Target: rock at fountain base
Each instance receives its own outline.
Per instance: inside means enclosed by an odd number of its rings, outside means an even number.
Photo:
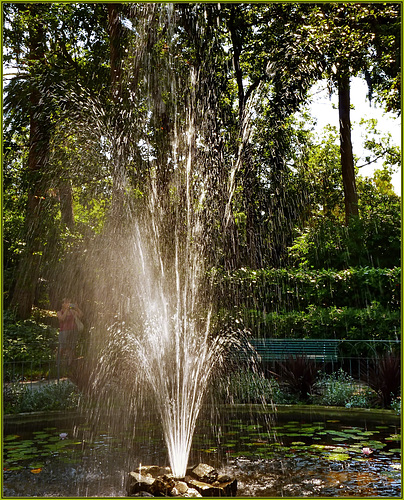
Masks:
[[[228,476],[219,475],[217,471],[212,467],[206,464],[200,464],[195,467],[188,469],[186,477],[180,480],[174,478],[167,467],[149,466],[142,466],[141,469],[129,473],[126,485],[127,496],[152,496],[157,497],[166,496],[192,498],[199,497],[221,497],[236,496],[237,486],[237,480],[233,479]]]

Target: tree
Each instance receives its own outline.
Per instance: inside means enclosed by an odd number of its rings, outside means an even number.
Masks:
[[[372,178],[363,178],[357,175],[359,217],[353,220],[349,225],[344,227],[344,206],[343,185],[341,180],[336,128],[330,128],[327,135],[319,140],[309,132],[299,143],[300,154],[293,158],[296,173],[294,183],[305,187],[310,193],[308,201],[306,217],[296,225],[294,242],[289,249],[290,264],[318,268],[330,268],[343,269],[356,266],[379,267],[392,267],[400,265],[400,198],[392,191],[391,180],[391,171],[398,159],[397,148],[390,146],[389,136],[364,141],[368,148],[376,151],[383,150],[386,158],[383,169],[375,171]],[[370,131],[376,125],[372,121]]]
[[[43,100],[43,95],[37,85],[40,69],[45,63],[45,52],[43,44],[44,30],[41,14],[42,6],[38,4],[28,4],[24,13],[30,20],[29,26],[28,61],[28,70],[30,74],[30,85],[29,112],[30,122],[29,126],[28,179],[29,187],[27,205],[27,213],[25,222],[27,235],[25,251],[20,261],[15,288],[11,304],[12,308],[17,308],[18,316],[25,319],[30,316],[31,306],[34,301],[36,286],[39,277],[40,267],[41,243],[43,233],[41,225],[43,221],[42,207],[45,193],[41,178],[46,167],[49,148],[50,124]]]
[[[100,50],[93,52],[93,60],[86,67],[80,57],[85,54],[89,43],[96,45],[100,42],[99,29],[91,29],[90,25],[98,22],[97,7],[69,6],[60,6],[49,4],[8,4],[4,9],[5,21],[4,38],[6,49],[5,62],[18,69],[5,90],[5,133],[6,153],[10,152],[29,129],[28,155],[25,160],[27,164],[19,166],[24,172],[22,189],[27,190],[27,202],[24,233],[21,238],[24,243],[24,250],[20,253],[11,305],[17,309],[20,318],[28,317],[35,299],[38,280],[46,263],[43,252],[49,252],[53,246],[56,227],[53,208],[56,197],[60,200],[61,221],[69,231],[73,228],[72,190],[70,178],[66,176],[66,168],[62,174],[52,168],[50,157],[54,129],[63,107],[68,107],[66,85],[75,90],[81,84],[90,82],[93,90],[100,81],[89,66],[93,63],[98,67]],[[6,170],[8,161],[13,158],[5,154]],[[92,21],[86,25],[92,14]],[[98,71],[98,77],[103,71]]]
[[[345,198],[345,221],[347,225],[351,218],[358,216],[358,198],[355,177],[351,138],[350,107],[350,77],[362,73],[367,77],[371,96],[372,81],[376,80],[381,89],[382,73],[390,75],[388,80],[399,78],[399,64],[398,51],[394,53],[399,38],[398,5],[394,6],[387,4],[377,6],[364,4],[326,4],[311,9],[308,26],[309,36],[318,47],[324,73],[329,80],[331,89],[335,84],[338,92],[340,133],[341,164]],[[387,31],[394,42],[382,46],[381,40],[385,40]]]
[[[234,76],[236,84],[240,139],[245,142],[238,159],[237,181],[240,185],[234,204],[239,220],[245,220],[240,227],[245,234],[245,242],[241,248],[239,263],[257,267],[267,264],[279,266],[284,256],[284,252],[290,241],[292,226],[299,212],[298,203],[288,190],[291,186],[289,173],[285,163],[285,158],[290,147],[287,121],[305,99],[310,85],[322,74],[315,62],[314,48],[300,37],[302,32],[301,14],[307,8],[280,4],[244,6],[224,6],[222,11],[228,27],[232,49]]]

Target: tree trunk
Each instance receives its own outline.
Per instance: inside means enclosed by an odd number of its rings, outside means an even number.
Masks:
[[[237,84],[238,91],[239,113],[239,119],[241,124],[244,111],[245,101],[243,79],[242,71],[240,65],[240,57],[242,49],[242,40],[237,32],[236,23],[236,11],[234,6],[231,11],[229,22],[229,28],[232,42],[233,54],[233,62],[234,68]]]
[[[61,214],[61,220],[64,225],[71,230],[74,228],[74,216],[73,203],[72,188],[71,184],[69,180],[65,180],[60,182],[59,189],[59,194]]]
[[[354,166],[352,147],[351,136],[350,107],[350,88],[349,73],[346,72],[339,76],[338,81],[339,109],[340,137],[340,146],[343,186],[344,186],[345,208],[345,220],[347,226],[351,217],[359,215],[358,208],[358,196],[356,186]]]
[[[28,172],[29,184],[27,210],[25,222],[26,241],[24,253],[21,257],[17,271],[16,282],[12,299],[11,306],[16,312],[19,318],[25,319],[29,317],[35,300],[36,289],[40,273],[40,266],[42,250],[42,209],[45,193],[41,181],[43,170],[46,164],[49,150],[50,124],[44,108],[44,104],[41,94],[34,81],[34,71],[38,65],[44,64],[45,58],[43,43],[44,35],[42,25],[37,14],[38,4],[29,4],[27,10],[31,20],[29,27],[30,42],[30,64],[32,81],[30,95],[30,131],[28,161]]]
[[[112,97],[116,102],[121,97],[122,68],[121,45],[122,27],[119,14],[120,3],[108,3],[108,26],[110,45],[110,71],[111,81]]]

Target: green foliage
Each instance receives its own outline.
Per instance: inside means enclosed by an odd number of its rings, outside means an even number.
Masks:
[[[383,307],[389,310],[398,310],[400,305],[400,289],[401,271],[399,267],[391,269],[387,268],[360,267],[341,270],[329,269],[302,269],[298,268],[280,269],[261,269],[257,270],[244,268],[229,273],[219,269],[215,269],[211,276],[216,286],[218,301],[222,306],[252,308],[262,311],[263,316],[268,313],[280,311],[284,312],[301,311],[311,306],[322,307],[345,307],[366,308],[376,301]]]
[[[27,198],[32,183],[26,171],[29,142],[29,122],[32,109],[33,87],[38,93],[38,108],[49,133],[44,149],[47,167],[35,170],[35,186],[40,188],[41,196],[37,243],[39,278],[47,283],[67,268],[87,266],[84,255],[104,229],[109,213],[136,205],[140,194],[146,201],[148,178],[154,170],[164,190],[181,169],[174,164],[170,136],[174,133],[180,159],[182,127],[190,110],[199,135],[195,145],[195,159],[212,172],[207,192],[214,192],[209,209],[209,258],[226,266],[282,266],[288,261],[288,246],[292,262],[303,267],[399,266],[400,214],[398,201],[392,198],[385,173],[378,175],[373,187],[361,186],[361,221],[354,221],[348,229],[340,227],[340,213],[343,195],[335,135],[332,129],[316,143],[301,123],[294,123],[291,117],[307,99],[307,93],[313,83],[325,75],[333,83],[343,71],[364,72],[379,97],[392,108],[398,109],[400,17],[398,5],[332,4],[272,4],[177,4],[169,13],[165,5],[131,4],[117,5],[121,37],[114,39],[104,3],[80,3],[4,4],[4,63],[13,73],[5,86],[4,245],[5,267],[4,279],[5,299],[8,305],[12,292],[24,289],[15,285],[16,278],[28,275],[19,265],[25,254],[30,255]],[[247,292],[248,309],[264,303],[267,312],[306,308],[311,298],[286,286],[265,285],[256,296],[252,289],[240,290],[237,307],[242,302],[241,293]],[[385,152],[387,168],[397,163],[398,151],[376,140],[367,140],[367,145],[376,156]],[[233,221],[221,227],[229,197],[227,189],[230,172],[234,173]],[[111,67],[113,60],[119,67],[120,100],[111,97]],[[373,299],[391,308],[387,294],[377,298],[371,290],[358,300],[366,307]],[[168,203],[161,208],[167,216],[168,249],[172,239],[171,209],[178,209]],[[345,307],[348,303],[330,301],[326,290],[316,298],[327,306]],[[190,85],[189,76],[194,69],[200,78]],[[190,107],[189,90],[198,97]],[[124,180],[118,174],[117,164],[123,166]],[[252,129],[249,137],[247,122],[250,114]],[[91,296],[90,284],[82,295]],[[117,193],[124,183],[126,193]],[[251,113],[243,114],[252,103]],[[32,288],[40,281],[35,277]]]
[[[323,211],[317,209],[308,224],[303,224],[296,234],[293,245],[289,249],[290,263],[309,268],[326,268],[343,269],[360,266],[379,267],[391,267],[400,266],[401,230],[401,206],[400,199],[393,191],[391,183],[391,175],[399,157],[398,150],[390,145],[390,138],[368,140],[366,145],[377,156],[383,156],[385,160],[383,168],[375,171],[372,178],[358,177],[357,184],[359,199],[359,216],[351,219],[348,227],[343,224],[341,219],[342,209],[341,200],[338,201],[338,193],[341,193],[341,184],[323,190],[316,188],[313,202],[322,203]],[[332,178],[328,173],[327,178],[329,183]],[[325,184],[321,180],[320,185]]]
[[[350,267],[395,267],[400,265],[400,236],[401,238],[399,200],[396,196],[397,200],[393,206],[388,203],[381,203],[376,207],[366,207],[366,218],[352,218],[349,227],[344,226],[338,221],[334,221],[324,217],[319,217],[312,226],[304,230],[295,240],[294,244],[290,249],[290,257],[294,263],[303,267],[318,268],[346,269]]]
[[[210,277],[216,282],[217,300],[221,307],[218,313],[228,323],[242,324],[254,337],[297,338],[332,338],[345,340],[340,349],[342,355],[370,355],[374,353],[372,345],[364,343],[356,344],[355,350],[348,340],[395,340],[400,329],[400,292],[401,268],[387,269],[364,267],[343,270],[271,269],[252,270],[243,268],[231,273],[215,270]]]
[[[58,330],[42,323],[38,323],[31,319],[17,321],[14,316],[10,311],[4,311],[3,316],[3,363],[15,361],[32,361],[34,363],[53,359],[58,338]]]
[[[391,408],[396,412],[396,414],[400,416],[401,414],[402,409],[401,406],[401,397],[394,398],[393,396],[391,404]]]
[[[327,308],[319,306],[310,306],[307,311],[276,312],[265,314],[255,310],[245,312],[244,323],[254,336],[261,337],[290,338],[330,338],[354,340],[369,339],[385,340],[390,339],[394,340],[400,328],[400,312],[386,309],[375,301],[368,308],[361,309],[346,307],[338,308],[334,306]],[[367,347],[363,346],[365,353]]]
[[[48,384],[36,389],[32,389],[26,386],[25,387],[20,384],[8,384],[3,387],[3,394],[4,410],[5,414],[10,414],[43,411],[68,410],[73,410],[77,408],[79,395],[75,386],[70,381],[62,381],[57,384]]]
[[[368,388],[360,388],[353,378],[341,369],[337,370],[339,371],[329,374],[321,374],[316,384],[315,388],[317,393],[313,396],[312,401],[317,404],[324,405],[352,407],[370,407],[375,394]]]
[[[249,370],[240,370],[232,372],[225,377],[221,377],[213,382],[212,390],[215,400],[235,404],[258,403],[269,402],[273,400],[273,393],[276,388],[273,384],[273,380],[267,379],[260,374]]]
[[[217,380],[212,388],[214,400],[234,404],[258,403],[289,404],[297,404],[308,403],[322,405],[341,406],[349,408],[370,408],[375,406],[376,400],[375,392],[369,387],[365,385],[361,385],[341,369],[330,374],[321,372],[317,373],[316,369],[309,370],[309,376],[306,376],[308,372],[304,372],[303,364],[299,363],[299,369],[295,362],[289,364],[281,378],[272,376],[267,378],[250,370],[241,370],[237,372],[233,372],[226,377]],[[400,398],[393,400],[392,406],[397,412],[400,408]]]

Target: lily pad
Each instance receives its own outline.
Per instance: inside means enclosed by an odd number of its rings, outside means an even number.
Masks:
[[[335,447],[333,451],[333,453],[346,453],[347,451],[347,449],[343,447]]]
[[[309,447],[316,449],[317,450],[322,450],[326,448],[326,445],[320,444],[313,444]]]
[[[325,456],[326,459],[334,461],[344,461],[349,459],[350,457],[351,456],[347,453],[330,453],[330,454]]]
[[[390,435],[391,436],[385,438],[386,441],[400,441],[401,437],[401,435],[399,434],[394,434]]]
[[[12,441],[17,439],[21,437],[20,436],[15,434],[11,435],[12,434],[5,436],[3,439],[3,441]]]
[[[379,432],[377,431],[362,431],[357,433],[359,434],[357,435],[362,436],[372,436],[375,432]]]

